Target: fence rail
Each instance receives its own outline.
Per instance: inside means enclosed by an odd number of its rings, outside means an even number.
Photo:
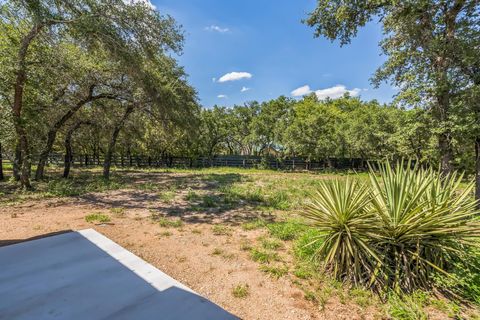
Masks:
[[[330,158],[315,160],[310,160],[298,157],[280,158],[256,156],[230,155],[222,155],[210,157],[154,157],[139,155],[125,156],[117,155],[112,158],[112,165],[119,167],[131,167],[146,168],[150,167],[163,168],[197,168],[220,167],[259,168],[265,168],[287,170],[311,170],[334,169],[344,169],[365,170],[367,166],[367,160],[356,158]],[[83,167],[98,166],[103,164],[104,158],[102,155],[75,155],[72,160],[72,165],[76,167],[83,166]],[[64,161],[64,156],[60,154],[51,154],[48,160],[48,164],[63,165]]]

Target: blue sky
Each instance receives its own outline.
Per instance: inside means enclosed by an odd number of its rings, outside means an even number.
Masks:
[[[313,37],[313,29],[300,22],[315,6],[316,0],[289,1],[257,0],[152,0],[153,5],[163,14],[171,14],[183,27],[186,37],[183,55],[179,57],[180,64],[184,66],[189,76],[190,83],[197,89],[201,104],[207,108],[216,104],[229,106],[253,100],[264,101],[283,95],[292,96],[314,91],[321,97],[329,96],[334,97],[346,90],[365,99],[376,99],[382,102],[390,102],[395,91],[388,83],[377,89],[373,88],[369,81],[375,70],[385,60],[380,54],[378,43],[381,38],[381,31],[379,25],[371,24],[362,29],[351,44],[343,47],[324,39]]]

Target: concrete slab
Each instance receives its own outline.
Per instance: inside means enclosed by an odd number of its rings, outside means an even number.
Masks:
[[[20,319],[24,320],[51,319],[91,319],[133,319],[137,320],[150,319],[210,319],[239,319],[159,270],[94,230],[88,229],[6,246],[0,248],[0,319]]]

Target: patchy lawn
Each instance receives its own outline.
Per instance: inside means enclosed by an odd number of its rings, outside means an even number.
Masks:
[[[35,184],[36,192],[20,193],[14,184],[8,182],[0,183],[0,244],[7,244],[17,240],[63,230],[95,229],[229,311],[245,319],[380,319],[384,318],[407,319],[435,319],[475,317],[476,309],[422,293],[413,293],[408,302],[392,299],[383,303],[370,292],[332,280],[312,258],[317,243],[310,245],[318,233],[304,224],[297,214],[321,179],[341,178],[345,175],[277,172],[273,171],[221,168],[200,170],[117,170],[109,182],[102,181],[99,169],[78,171],[68,180],[54,178]]]

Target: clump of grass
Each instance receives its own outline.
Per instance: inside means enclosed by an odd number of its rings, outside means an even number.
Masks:
[[[375,302],[375,299],[371,292],[371,291],[366,290],[361,288],[353,288],[349,291],[349,295],[353,300],[356,304],[363,308],[365,308],[371,305]]]
[[[249,286],[248,284],[237,284],[232,290],[232,295],[236,298],[246,298],[249,294],[250,293]]]
[[[118,208],[110,208],[110,212],[114,214],[115,215],[119,216],[123,216],[125,213],[125,209],[120,207],[116,207]]]
[[[412,319],[425,320],[429,318],[424,308],[427,305],[428,297],[425,293],[420,291],[416,291],[410,295],[403,295],[391,294],[389,298],[387,307],[389,316],[393,319],[400,320],[408,320]]]
[[[220,248],[214,248],[213,252],[212,250],[212,255],[219,255],[223,254],[223,250]]]
[[[277,250],[283,247],[284,246],[282,242],[281,241],[277,239],[273,239],[263,238],[261,241],[262,246],[264,249],[271,250]]]
[[[110,222],[111,220],[109,216],[101,212],[95,212],[85,216],[85,221],[90,223],[95,222],[103,223]]]
[[[167,237],[172,236],[172,233],[169,231],[162,231],[164,232],[160,232],[159,235],[161,237]]]
[[[245,240],[240,243],[240,249],[243,251],[249,251],[253,248],[250,242]]]
[[[202,231],[199,229],[193,229],[192,228],[191,233],[196,234],[202,234]]]
[[[232,230],[228,227],[223,225],[217,224],[212,227],[212,231],[214,235],[226,235],[228,236],[232,234]]]
[[[323,240],[321,232],[314,228],[308,228],[305,232],[301,233],[295,241],[293,248],[293,252],[298,259],[305,261],[312,261],[314,258],[317,251],[323,242]]]
[[[272,236],[286,241],[295,239],[307,228],[302,224],[296,221],[291,220],[289,221],[272,223],[267,225],[269,231]]]
[[[263,265],[258,268],[262,271],[277,279],[287,274],[288,274],[288,268],[285,266],[275,266]]]
[[[259,249],[253,248],[250,252],[251,257],[254,261],[262,263],[269,263],[273,261],[278,261],[281,259],[280,258],[276,252],[271,252]]]
[[[300,263],[296,264],[295,269],[293,273],[295,276],[301,279],[309,279],[313,277],[315,275],[316,271],[312,263]]]
[[[216,207],[217,199],[214,197],[209,195],[205,195],[202,199],[201,206],[205,208],[212,208]]]
[[[158,196],[161,202],[168,203],[172,202],[175,197],[175,192],[171,191],[164,191],[160,193],[159,192]]]
[[[278,210],[288,210],[290,207],[289,199],[288,195],[285,191],[281,190],[275,192],[268,198],[267,203],[268,206]]]
[[[165,217],[162,217],[158,219],[158,222],[161,227],[170,228],[179,228],[183,226],[183,221],[179,219],[169,219]]]
[[[242,224],[242,229],[247,231],[252,230],[258,229],[262,228],[266,226],[266,221],[262,219],[255,219],[248,222]]]
[[[185,200],[188,201],[198,201],[200,197],[195,191],[191,190],[190,189],[185,197]]]

